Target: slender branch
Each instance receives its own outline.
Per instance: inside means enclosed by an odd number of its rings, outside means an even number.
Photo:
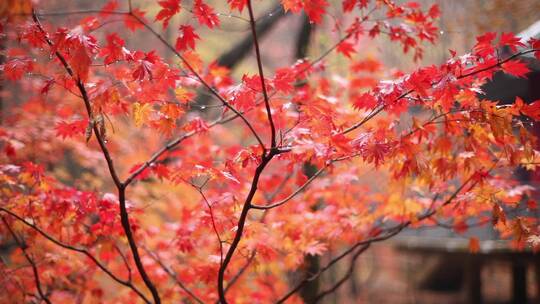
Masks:
[[[42,288],[38,271],[37,266],[34,260],[30,256],[27,252],[25,245],[21,242],[16,234],[8,223],[6,219],[2,216],[2,221],[7,228],[10,233],[18,246],[22,251],[25,258],[31,266],[33,272],[36,288],[42,300],[49,304],[53,304],[50,300],[45,294]]]
[[[266,109],[267,115],[271,130],[271,146],[272,148],[276,147],[276,131],[271,112],[270,102],[266,86],[265,81],[262,63],[262,59],[260,51],[259,42],[257,36],[256,25],[252,7],[252,3],[251,0],[247,0],[247,4],[250,20],[251,29],[253,38],[253,42],[255,47],[256,58],[258,67],[258,71],[261,83],[263,96]]]
[[[117,188],[119,197],[120,213],[121,223],[129,245],[132,252],[135,263],[140,274],[145,284],[152,294],[155,303],[160,304],[161,300],[157,289],[149,277],[145,270],[140,257],[136,243],[134,239],[129,220],[129,216],[127,211],[125,195],[125,187],[120,180],[117,174],[109,151],[107,147],[103,136],[97,123],[92,123],[93,130],[106,161],[112,178]],[[55,51],[55,55],[59,59],[69,75],[73,78],[82,96],[90,122],[94,122],[94,117],[89,97],[84,84],[80,78],[75,75],[72,69],[64,57],[59,51]],[[54,45],[43,28],[35,12],[33,15],[33,19],[44,36],[46,42],[52,48]]]
[[[119,254],[128,272],[128,282],[131,282],[132,280],[132,270],[126,257],[119,247],[118,247],[116,243],[113,244],[113,245],[116,250]]]
[[[77,15],[90,14],[97,14],[118,15],[129,15],[129,11],[107,11],[92,9],[88,9],[90,10],[82,10],[66,11],[44,12],[36,12],[37,17],[59,16]]]
[[[119,196],[120,214],[122,226],[132,253],[134,261],[139,272],[145,284],[152,294],[155,304],[162,303],[157,289],[146,272],[139,253],[138,248],[136,243],[132,232],[126,205],[125,191],[125,187],[123,186],[118,189]]]
[[[254,249],[249,257],[245,263],[229,281],[225,289],[225,293],[232,287],[245,272],[254,260],[257,253],[257,249]],[[280,193],[292,176],[292,173],[289,173],[271,194],[266,197],[266,201],[270,202]],[[265,218],[268,213],[268,210],[265,210],[259,221],[263,223]]]
[[[65,249],[83,254],[89,258],[92,262],[112,279],[118,283],[127,287],[134,291],[138,295],[143,299],[145,303],[150,303],[146,296],[132,284],[128,281],[121,279],[114,274],[106,267],[92,254],[86,249],[80,248],[70,245],[64,243],[58,240],[51,236],[40,228],[33,224],[27,221],[15,213],[7,209],[0,207],[0,211],[4,212],[13,217],[25,225],[34,230],[45,238],[49,241],[60,247]]]
[[[154,260],[169,276],[179,287],[198,303],[203,304],[204,302],[196,295],[181,282],[178,278],[177,274],[163,263],[157,254],[156,254],[145,248],[144,247],[145,250]]]
[[[500,67],[501,66],[505,63],[521,56],[531,53],[536,52],[540,52],[540,49],[530,49],[528,50],[522,51],[514,54],[504,59],[497,62],[497,63],[487,67],[477,70],[472,71],[468,73],[458,76],[457,79],[461,79],[487,71],[496,67]]]
[[[220,235],[216,225],[212,206],[208,200],[202,189],[203,188],[197,188],[197,192],[198,191],[208,207],[212,225],[214,232],[218,241],[220,252],[220,266],[223,262],[223,242]]]
[[[357,260],[360,255],[370,247],[370,244],[366,244],[358,250],[357,251],[353,256],[351,260],[349,268],[345,275],[331,287],[324,291],[316,295],[315,299],[314,299],[313,303],[316,303],[323,299],[326,296],[337,291],[337,289],[351,277],[354,272]]]
[[[218,274],[218,290],[219,300],[221,304],[225,304],[227,303],[225,295],[224,280],[226,270],[241,240],[248,213],[251,208],[251,203],[257,191],[259,179],[265,168],[275,155],[279,153],[277,149],[271,149],[267,154],[263,154],[261,162],[257,167],[255,171],[249,192],[246,198],[238,221],[236,233],[222,264],[219,269]]]
[[[320,169],[303,184],[299,187],[287,197],[275,203],[263,206],[259,205],[254,205],[250,206],[254,209],[265,210],[276,208],[288,202],[289,201],[301,192],[306,188],[318,177],[333,163],[333,161],[329,161],[325,166]]]

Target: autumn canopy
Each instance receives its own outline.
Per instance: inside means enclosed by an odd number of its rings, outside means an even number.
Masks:
[[[373,56],[364,56],[361,50],[384,39],[397,47],[401,55],[421,59],[427,46],[437,44],[439,7],[385,0],[280,0],[279,12],[299,17],[304,14],[317,35],[331,39],[330,48],[296,57],[294,63],[273,67],[265,65],[265,48],[277,47],[262,43],[262,28],[270,1],[248,0],[209,1],[165,0],[143,5],[136,0],[116,0],[94,10],[47,11],[36,1],[9,1],[2,5],[1,29],[0,216],[0,243],[11,244],[0,260],[0,303],[303,303],[299,290],[336,265],[351,265],[372,244],[390,239],[404,230],[445,222],[458,232],[466,230],[470,219],[493,227],[517,250],[533,250],[540,245],[538,218],[512,212],[519,207],[535,211],[534,188],[516,180],[515,170],[535,171],[540,162],[538,139],[529,125],[540,119],[540,101],[525,101],[519,96],[507,104],[485,98],[483,87],[497,72],[526,79],[530,61],[540,60],[540,40],[525,41],[511,33],[487,33],[478,37],[470,53],[447,52],[447,62],[403,72],[384,65]],[[234,67],[203,56],[204,48],[228,39],[224,19],[242,28],[249,40],[248,66]],[[329,256],[316,273],[304,271],[307,257]],[[339,288],[340,282],[320,289],[316,301]],[[216,30],[222,33],[218,41],[206,38]],[[134,34],[145,39],[131,41]]]

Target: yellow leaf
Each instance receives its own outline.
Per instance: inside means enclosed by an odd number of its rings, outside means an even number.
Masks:
[[[148,122],[148,118],[151,112],[151,106],[149,103],[141,104],[137,102],[133,104],[133,112],[135,125],[138,127]]]

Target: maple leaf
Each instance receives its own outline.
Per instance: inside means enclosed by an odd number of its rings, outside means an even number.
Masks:
[[[519,109],[523,114],[532,118],[537,121],[540,120],[540,100],[537,100],[529,104],[525,104],[521,98],[520,97],[516,97],[516,105],[520,105]]]
[[[185,131],[189,132],[190,131],[199,132],[203,132],[208,130],[208,126],[204,120],[199,117],[196,117],[191,120],[183,127]]]
[[[181,25],[179,29],[181,32],[180,36],[177,38],[175,47],[177,51],[182,51],[187,49],[188,48],[195,49],[195,41],[201,38],[195,33],[195,32],[193,27],[189,25]]]
[[[109,15],[109,12],[112,12],[119,8],[117,7],[119,6],[117,0],[110,0],[112,1],[108,1],[102,8],[100,12],[100,16],[104,17]]]
[[[311,241],[306,247],[304,251],[307,254],[315,256],[320,255],[322,255],[326,250],[327,252],[327,246],[324,244],[317,241]]]
[[[179,101],[183,103],[187,103],[191,101],[193,98],[195,94],[194,93],[189,91],[184,87],[179,87],[175,89],[175,95]]]
[[[133,106],[133,113],[134,121],[136,126],[139,127],[149,121],[149,117],[152,110],[151,104],[147,103],[143,104],[136,102]]]
[[[163,28],[166,28],[168,25],[170,20],[175,14],[179,13],[181,9],[180,0],[161,0],[163,1],[158,1],[159,6],[163,7],[162,8],[158,13],[155,18],[155,20],[159,20],[163,22]]]
[[[71,66],[73,69],[76,75],[81,81],[85,81],[88,77],[91,61],[90,57],[85,48],[79,46],[70,61]]]
[[[188,62],[195,71],[200,72],[202,71],[203,66],[203,62],[199,55],[196,52],[187,50],[183,54],[184,59]]]
[[[342,41],[342,42],[338,44],[337,49],[338,52],[349,58],[351,58],[351,54],[355,53],[354,44],[350,42],[346,41]]]
[[[369,93],[363,93],[363,94],[355,98],[353,104],[353,108],[359,110],[364,109],[369,110],[375,108],[375,107],[378,103],[377,99],[372,95]]]
[[[530,38],[527,42],[530,46],[531,49],[535,49],[538,50],[534,52],[534,55],[536,59],[540,60],[540,39]]]
[[[520,47],[525,47],[525,44],[521,42],[521,38],[517,37],[512,33],[502,33],[500,38],[499,45],[500,46],[504,46],[509,47],[512,52],[517,52],[517,48]]]
[[[166,165],[162,164],[152,164],[154,165],[150,166],[151,170],[158,178],[163,179],[167,179],[170,177],[171,173],[169,169]]]
[[[519,60],[511,60],[501,65],[502,70],[506,73],[519,78],[526,78],[526,74],[530,72],[530,70],[527,65],[527,64]]]
[[[247,4],[247,0],[227,0],[231,10],[237,10],[240,12],[242,12],[244,8]]]
[[[137,30],[138,29],[144,28],[144,25],[142,24],[136,19],[132,16],[128,14],[127,13],[124,17],[124,23],[127,28],[133,32]],[[145,21],[144,14],[146,13],[137,8],[134,8],[131,13],[132,14],[136,16],[142,20]]]
[[[302,0],[281,0],[282,5],[283,5],[285,13],[286,12],[291,11],[294,13],[299,13],[303,7],[303,5]]]
[[[56,133],[56,135],[62,137],[63,139],[76,136],[77,135],[81,135],[85,133],[86,128],[88,124],[88,120],[84,119],[82,120],[78,120],[70,122],[61,121],[57,123],[55,127]]]
[[[357,0],[344,0],[342,3],[343,10],[346,12],[349,12],[353,10],[357,3]]]
[[[209,28],[218,27],[220,26],[220,21],[218,17],[215,13],[212,7],[209,6],[201,0],[195,0],[193,9],[194,13],[200,24],[205,25]]]
[[[255,104],[256,97],[256,93],[249,89],[243,88],[239,88],[235,90],[234,91],[230,103],[240,110],[246,110],[252,108]]]
[[[33,68],[33,61],[29,58],[12,58],[4,64],[0,65],[0,69],[8,80],[19,80],[26,73],[30,72]]]
[[[138,180],[142,180],[146,179],[150,176],[151,172],[150,168],[148,167],[146,167],[137,177]],[[130,174],[135,172],[144,166],[143,162],[135,165],[128,171]]]
[[[273,82],[275,89],[284,93],[290,93],[294,91],[294,87],[293,84],[295,80],[295,76],[292,70],[291,70],[287,68],[277,69]]]
[[[107,45],[100,50],[99,55],[105,57],[104,64],[108,65],[118,60],[122,60],[128,51],[124,47],[125,42],[115,33],[107,35]]]
[[[185,112],[183,108],[180,105],[172,103],[168,103],[166,104],[161,106],[160,111],[165,117],[167,119],[175,120],[181,116]]]
[[[325,12],[325,8],[328,6],[328,2],[325,0],[304,0],[304,10],[310,21],[317,24],[320,23]]]
[[[481,57],[486,57],[494,53],[495,49],[493,45],[493,42],[496,37],[496,33],[492,32],[489,32],[477,37],[477,42],[473,48],[476,54],[477,54]]]

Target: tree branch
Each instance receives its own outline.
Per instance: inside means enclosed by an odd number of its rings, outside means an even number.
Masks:
[[[323,299],[326,296],[334,292],[344,283],[351,277],[354,272],[356,262],[359,256],[370,247],[370,244],[366,244],[358,250],[357,251],[353,256],[351,260],[349,268],[345,275],[337,282],[331,287],[324,291],[318,294],[317,295],[312,303],[316,303]]]
[[[154,260],[169,276],[177,285],[199,304],[203,304],[204,302],[196,295],[183,284],[178,278],[176,273],[164,264],[161,260],[158,255],[145,248],[144,247],[145,250]]]
[[[276,131],[271,112],[270,102],[265,82],[263,67],[258,38],[257,39],[257,34],[255,20],[253,12],[251,0],[247,0],[247,5],[250,18],[250,22],[253,39],[253,43],[255,47],[257,65],[258,67],[258,71],[261,83],[265,106],[268,120],[270,125],[271,131],[271,146],[272,148],[276,147]]]
[[[89,120],[91,121],[94,132],[100,147],[105,158],[112,178],[117,188],[119,196],[120,216],[122,226],[132,252],[135,263],[140,274],[145,284],[152,294],[155,303],[160,304],[161,302],[157,289],[149,277],[145,270],[140,257],[136,243],[133,236],[126,205],[125,192],[125,187],[120,180],[116,172],[111,156],[99,127],[94,121],[94,116],[91,107],[91,103],[84,84],[80,78],[76,76],[67,61],[59,51],[55,51],[55,55],[59,59],[69,75],[75,81],[83,99]],[[33,19],[44,36],[46,42],[52,48],[54,45],[43,28],[37,16],[34,11],[33,15]]]
[[[36,288],[42,300],[48,304],[52,304],[49,298],[44,293],[42,288],[38,271],[37,266],[35,262],[26,251],[26,248],[8,223],[6,219],[2,215],[2,221],[7,228],[10,233],[18,246],[22,251],[25,258],[31,266],[33,272]]]
[[[49,241],[60,247],[65,249],[83,254],[89,258],[92,262],[112,279],[118,283],[127,287],[134,291],[137,295],[143,299],[145,303],[150,303],[150,302],[141,291],[140,291],[129,281],[123,280],[118,277],[114,274],[107,268],[93,255],[89,251],[85,249],[72,246],[59,241],[35,225],[26,221],[26,220],[9,210],[2,207],[0,207],[0,211],[4,212],[18,220],[20,222],[34,230],[45,238]]]
[[[255,171],[249,192],[244,202],[243,207],[238,222],[236,234],[233,240],[218,272],[218,290],[219,300],[221,304],[225,304],[227,303],[225,295],[224,282],[225,272],[241,240],[248,213],[251,208],[251,203],[257,191],[259,179],[265,168],[275,155],[279,153],[277,149],[272,149],[268,151],[268,154],[264,153],[262,157],[261,162],[257,167]]]

